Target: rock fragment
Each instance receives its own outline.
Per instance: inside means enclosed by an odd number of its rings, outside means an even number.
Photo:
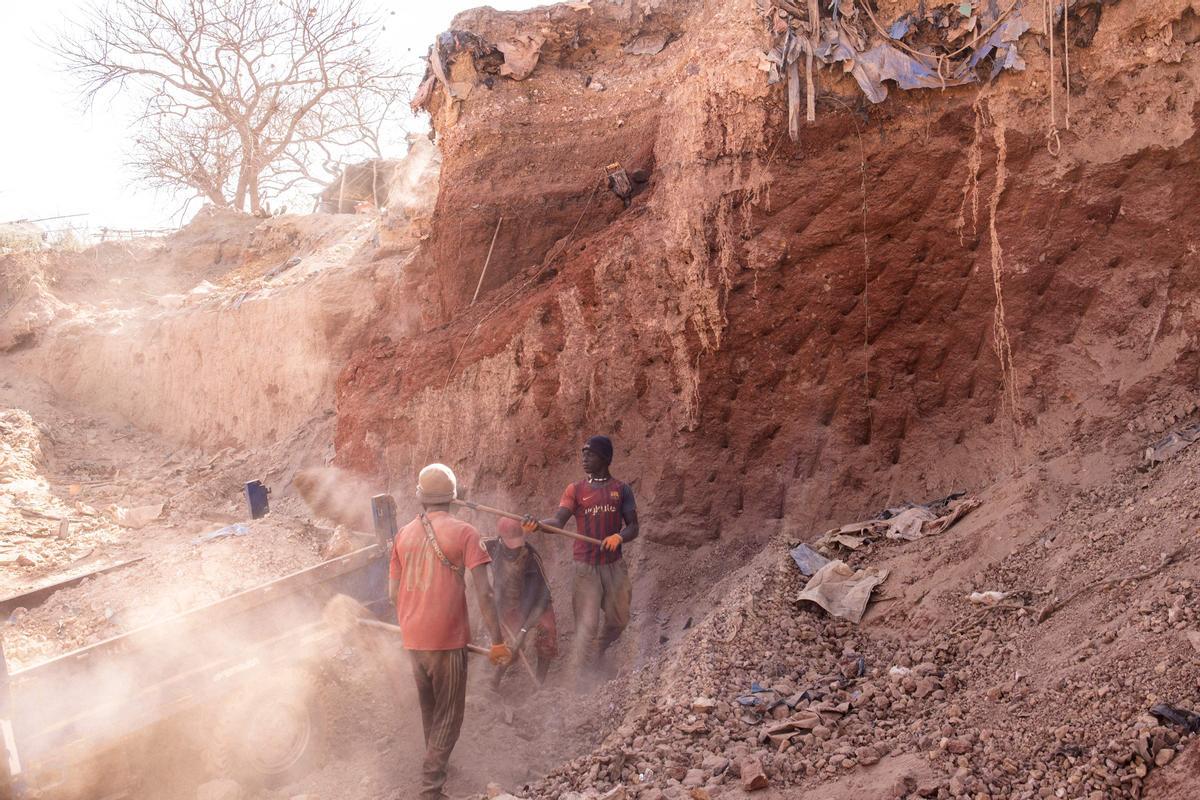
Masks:
[[[764,789],[769,785],[769,781],[764,771],[760,760],[752,756],[746,756],[740,762],[741,785],[745,791],[754,791]]]

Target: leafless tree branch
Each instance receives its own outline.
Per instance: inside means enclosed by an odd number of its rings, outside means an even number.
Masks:
[[[118,92],[136,92],[142,106],[131,164],[142,178],[159,187],[184,188],[215,203],[258,212],[267,197],[305,183],[321,184],[349,159],[382,155],[383,131],[397,120],[414,74],[397,69],[381,56],[376,44],[380,25],[361,0],[116,0],[92,7],[51,46],[79,81],[85,101],[93,105],[103,96]]]

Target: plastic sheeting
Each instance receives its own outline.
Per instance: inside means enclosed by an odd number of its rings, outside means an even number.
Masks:
[[[989,57],[993,58],[989,80],[1005,69],[1024,70],[1025,64],[1018,52],[1017,43],[1030,26],[1023,16],[1018,2],[997,25],[1000,13],[992,2],[976,0],[980,8],[966,2],[955,12],[963,16],[957,27],[959,36],[992,30],[977,41],[967,38],[961,46],[954,37],[937,48],[904,42],[906,36],[914,35],[919,21],[914,12],[904,14],[889,26],[886,34],[865,25],[861,18],[850,19],[844,11],[840,16],[820,18],[820,38],[813,50],[814,57],[824,66],[839,63],[851,74],[871,103],[880,103],[887,98],[889,82],[904,90],[958,86],[979,80],[978,65]],[[812,29],[808,20],[798,20],[799,25],[787,26],[777,34],[775,46],[765,55],[764,64],[770,84],[784,79],[787,68],[810,49],[809,37],[797,34]]]

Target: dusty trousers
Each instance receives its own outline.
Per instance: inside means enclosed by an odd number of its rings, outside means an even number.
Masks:
[[[439,800],[445,796],[443,792],[450,755],[459,737],[464,716],[467,679],[466,649],[438,651],[408,650],[420,704],[426,750],[422,766],[420,800]]]
[[[625,561],[621,559],[613,563],[593,565],[577,562],[573,593],[573,610],[575,625],[574,659],[577,672],[596,668],[600,657],[619,637],[629,622],[632,587]]]

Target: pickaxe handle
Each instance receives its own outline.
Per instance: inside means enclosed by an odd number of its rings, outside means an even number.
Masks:
[[[520,515],[500,509],[464,500],[455,499],[450,503],[471,509],[522,522],[524,518]],[[594,546],[600,546],[600,541],[581,534],[538,522],[538,529],[551,533],[564,536],[584,542]]]

